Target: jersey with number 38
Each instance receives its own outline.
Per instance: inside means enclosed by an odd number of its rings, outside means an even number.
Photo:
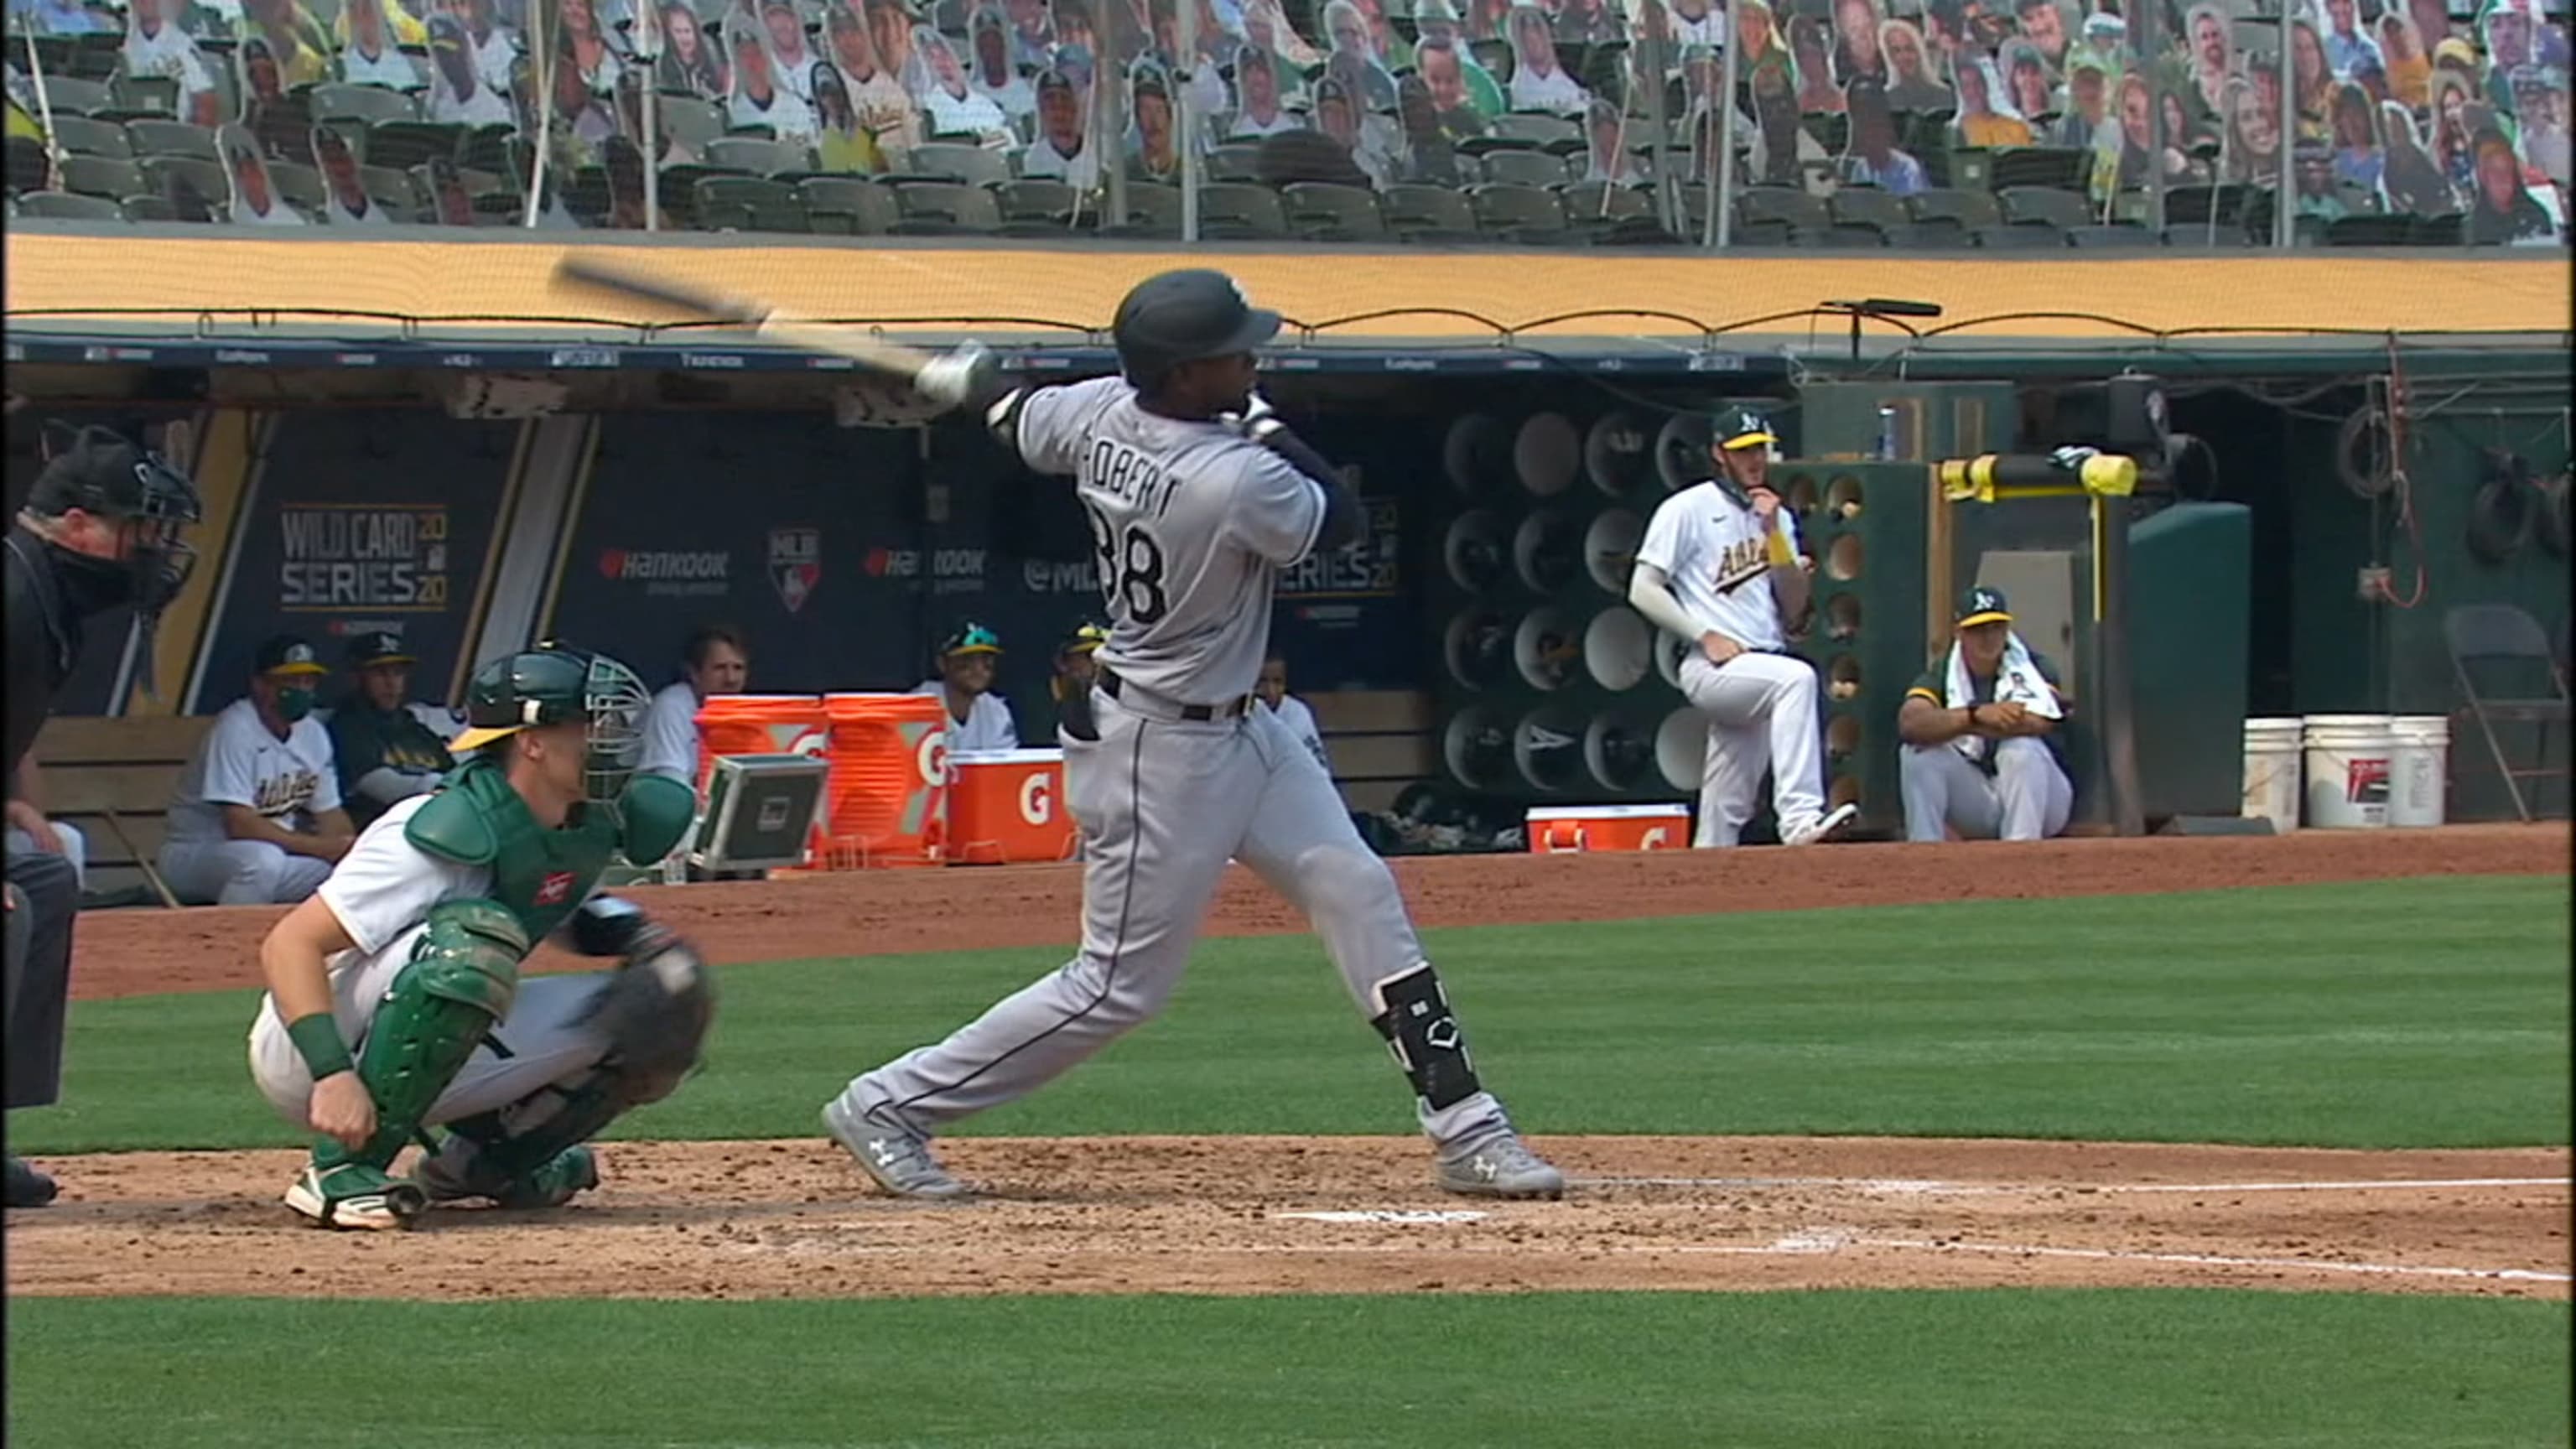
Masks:
[[[1019,448],[1027,465],[1042,473],[1073,476],[1090,528],[1111,631],[1097,659],[1128,681],[1185,704],[1217,704],[1252,691],[1265,657],[1276,576],[1311,553],[1326,513],[1323,487],[1277,454],[1219,423],[1182,421],[1147,412],[1123,378],[1111,377],[1037,390],[1026,399],[1016,424]]]

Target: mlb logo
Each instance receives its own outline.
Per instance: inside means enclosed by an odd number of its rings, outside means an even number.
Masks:
[[[539,885],[534,897],[534,903],[539,906],[554,906],[563,904],[569,899],[575,878],[572,872],[553,872],[546,875]]]
[[[820,567],[819,530],[812,528],[783,528],[774,530],[768,536],[767,562],[769,575],[782,604],[791,614],[799,612],[819,583]]]

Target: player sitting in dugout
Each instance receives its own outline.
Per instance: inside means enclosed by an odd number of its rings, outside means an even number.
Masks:
[[[681,678],[654,694],[644,716],[640,771],[674,778],[696,786],[701,748],[697,716],[708,697],[744,693],[748,683],[748,647],[740,631],[721,625],[705,625],[692,632],[683,645]]]
[[[343,804],[330,735],[313,715],[318,682],[328,674],[309,642],[279,634],[258,647],[249,692],[218,713],[178,780],[157,867],[173,893],[186,903],[291,904],[309,897],[349,848],[355,834]]]
[[[332,711],[328,725],[343,807],[361,830],[396,802],[430,791],[455,764],[446,743],[456,733],[453,714],[443,707],[408,699],[412,667],[417,661],[394,633],[367,632],[352,639],[346,660],[355,685],[349,697]]]
[[[2005,596],[1997,589],[1977,586],[1962,596],[1950,650],[1909,688],[1897,720],[1908,840],[1943,841],[1946,827],[1965,839],[2039,840],[2061,834],[2070,816],[2074,790],[2060,754],[2059,728],[2071,707],[2054,666],[2015,634]]]
[[[943,698],[949,719],[947,749],[951,754],[1017,749],[1021,742],[1009,703],[993,691],[1002,646],[995,631],[970,621],[941,643],[936,657],[939,677],[922,683],[912,693]]]
[[[323,1227],[402,1229],[434,1202],[479,1198],[510,1208],[558,1207],[599,1180],[589,1140],[623,1113],[670,1094],[696,1062],[714,1010],[713,984],[696,952],[628,902],[590,894],[613,859],[660,860],[691,821],[691,792],[671,778],[637,773],[644,688],[628,669],[608,657],[544,645],[484,665],[467,690],[468,729],[454,744],[465,763],[435,791],[397,803],[361,836],[314,895],[278,922],[260,948],[268,990],[250,1034],[250,1066],[257,1088],[290,1123],[317,1133],[309,1162],[288,1187],[286,1205]],[[622,959],[611,973],[519,979],[525,956],[559,926],[579,954]],[[415,1139],[429,1150],[410,1179],[393,1174],[395,1157]]]
[[[1109,637],[1106,626],[1088,619],[1076,627],[1059,646],[1055,657],[1050,690],[1059,714],[1058,745],[1062,745],[1069,731],[1080,736],[1094,729],[1090,722],[1089,697],[1097,678],[1096,653]]]

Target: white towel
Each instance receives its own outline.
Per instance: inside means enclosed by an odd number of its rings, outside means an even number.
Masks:
[[[2029,649],[2016,633],[2009,633],[1989,703],[2018,702],[2033,714],[2052,720],[2064,718],[2057,696],[2038,669]],[[1960,645],[1955,640],[1947,655],[1945,681],[1948,708],[1966,708],[1976,699]],[[1994,741],[1974,733],[1958,736],[1953,743],[1971,761],[1982,762]]]

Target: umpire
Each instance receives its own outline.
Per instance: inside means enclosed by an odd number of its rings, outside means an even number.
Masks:
[[[51,455],[0,548],[5,557],[5,777],[13,779],[83,648],[83,620],[122,606],[131,607],[143,628],[139,667],[149,677],[151,626],[186,580],[195,558],[181,537],[200,516],[199,498],[190,480],[162,458],[109,429],[83,426]],[[6,1102],[7,1109],[51,1104],[58,1098],[77,885],[72,865],[57,853],[12,849],[6,857]],[[6,1159],[6,1206],[42,1207],[57,1193],[52,1179],[9,1154]]]

